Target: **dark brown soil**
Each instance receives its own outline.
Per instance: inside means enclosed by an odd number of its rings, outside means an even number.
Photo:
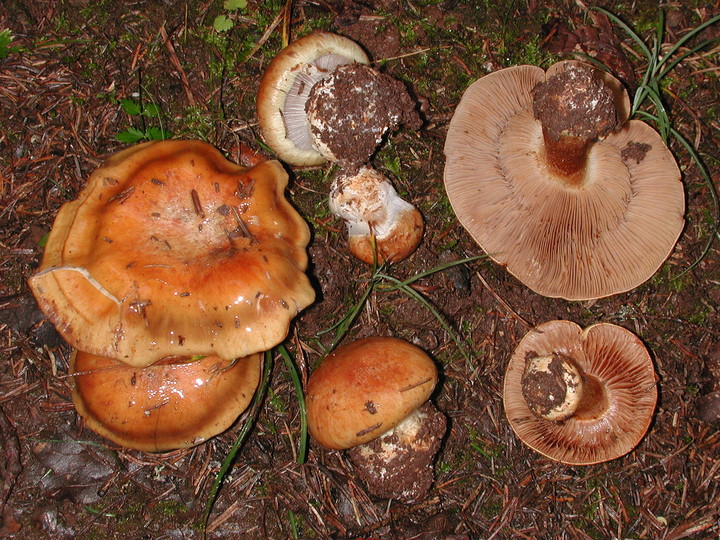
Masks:
[[[340,68],[313,86],[306,105],[312,133],[322,147],[326,147],[337,162],[353,171],[366,163],[376,150],[385,136],[393,132],[402,124],[411,129],[419,128],[421,122],[414,103],[401,82],[362,64],[351,64]]]
[[[668,260],[650,280],[630,292],[595,301],[571,302],[538,296],[488,259],[456,221],[443,188],[443,146],[448,123],[464,89],[480,75],[526,62],[547,68],[559,56],[591,55],[619,76],[633,94],[647,64],[623,30],[602,14],[570,0],[479,2],[469,0],[248,2],[247,8],[232,9],[235,2],[64,0],[4,0],[0,10],[0,537],[31,539],[109,538],[200,539],[214,481],[238,438],[243,440],[214,501],[205,532],[207,538],[538,538],[717,538],[720,534],[720,425],[716,416],[698,414],[719,390],[717,345],[720,340],[720,267],[716,242],[717,210],[713,189],[677,138],[667,141],[684,174],[687,225]],[[401,128],[387,139],[372,158],[372,165],[391,177],[401,196],[421,209],[426,223],[424,242],[411,257],[374,275],[371,268],[348,254],[344,224],[327,212],[327,194],[334,167],[291,169],[288,196],[312,228],[309,271],[318,300],[297,317],[282,351],[273,350],[266,389],[247,429],[245,416],[225,433],[192,449],[156,454],[123,449],[87,429],[74,410],[68,373],[70,350],[38,310],[25,282],[39,265],[45,237],[61,204],[75,198],[88,178],[107,156],[132,144],[127,136],[154,137],[162,127],[178,138],[207,140],[234,162],[273,155],[256,135],[254,97],[264,68],[281,47],[284,35],[294,39],[319,28],[353,37],[373,56],[373,67],[402,82],[421,106],[425,122],[419,131]],[[437,460],[434,484],[424,501],[408,504],[372,496],[343,452],[327,451],[310,440],[304,452],[301,408],[290,365],[296,366],[300,386],[335,340],[337,323],[359,303],[371,282],[375,284],[342,341],[373,335],[399,336],[425,349],[437,362],[442,378],[432,399],[449,423]],[[608,321],[635,332],[651,352],[658,377],[659,401],[651,429],[635,450],[616,460],[583,468],[549,461],[523,445],[509,427],[502,408],[502,377],[513,349],[532,326],[555,319],[569,319],[583,326]],[[691,53],[662,81],[663,99],[675,129],[695,146],[716,183],[720,164],[718,59],[716,50],[703,55]],[[713,3],[667,3],[663,51],[719,10]],[[657,2],[603,2],[651,43],[656,34]],[[445,263],[473,256],[481,258],[413,280],[403,292],[392,286]],[[717,23],[692,43],[720,36]],[[641,159],[639,148],[626,159]]]

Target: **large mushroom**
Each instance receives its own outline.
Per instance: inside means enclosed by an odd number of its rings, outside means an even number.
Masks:
[[[375,152],[384,135],[402,124],[419,127],[421,122],[413,101],[402,83],[369,67],[369,59],[362,49],[351,40],[328,32],[314,32],[291,43],[274,58],[263,75],[257,95],[257,110],[260,129],[265,141],[276,153],[279,158],[293,165],[319,165],[327,160],[347,164],[362,165]]]
[[[306,275],[307,257],[305,249],[310,237],[308,226],[284,196],[288,176],[277,161],[267,161],[247,170],[226,160],[214,147],[200,141],[167,141],[141,144],[113,155],[91,177],[77,199],[62,206],[56,218],[39,271],[28,282],[43,311],[73,347],[100,356],[113,358],[141,368],[168,356],[217,355],[227,361],[269,349],[286,338],[291,319],[314,300],[314,291]]]
[[[539,67],[525,65],[504,69],[478,79],[465,93],[451,121],[445,145],[445,186],[457,218],[486,252],[531,289],[543,295],[574,300],[594,299],[630,290],[648,279],[670,254],[684,225],[684,195],[678,167],[658,133],[642,121],[628,120],[629,100],[618,80],[581,62],[566,61],[553,65],[546,73]]]
[[[93,355],[80,351],[74,351],[71,359],[70,372],[74,377],[73,398],[77,411],[92,430],[122,446],[149,452],[158,452],[194,446],[226,430],[248,406],[259,384],[262,352],[232,361],[210,356],[199,359],[187,358],[167,358],[145,368],[133,367],[119,361]]]
[[[433,481],[433,463],[446,429],[446,418],[428,401],[437,383],[437,370],[432,360],[419,348],[397,338],[370,337],[358,340],[338,348],[325,358],[311,375],[307,385],[307,415],[309,432],[317,442],[329,449],[349,450],[348,454],[358,474],[373,495],[408,502],[420,500],[425,497]]]
[[[513,430],[525,444],[550,459],[573,465],[588,465],[615,459],[631,451],[643,438],[652,420],[657,400],[656,376],[649,353],[638,337],[622,327],[606,323],[596,324],[583,329],[573,322],[561,320],[541,324],[526,334],[512,355],[505,376],[503,399],[506,415]]]
[[[361,168],[356,172],[340,171],[333,180],[330,193],[329,204],[332,213],[346,221],[348,236],[348,246],[351,253],[368,264],[388,262],[399,262],[412,254],[422,239],[424,224],[420,212],[412,205],[401,198],[387,178],[375,169],[366,166]]]

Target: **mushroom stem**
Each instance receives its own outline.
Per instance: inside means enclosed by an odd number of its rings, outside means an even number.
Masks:
[[[564,181],[565,185],[580,186],[584,179],[584,170],[591,141],[582,137],[562,136],[555,141],[549,134],[547,129],[543,126],[544,152],[544,160],[549,171]]]
[[[580,420],[596,419],[608,408],[608,398],[606,388],[598,378],[581,372],[576,362],[568,356],[553,353],[546,356],[528,356],[522,380],[522,393],[530,410],[537,416],[553,422],[560,422],[573,418]]]
[[[575,186],[582,184],[588,152],[591,143],[615,130],[620,121],[614,91],[594,70],[576,65],[570,65],[560,72],[535,86],[533,90],[533,109],[535,117],[542,124],[545,149],[543,158],[549,170],[568,185]]]

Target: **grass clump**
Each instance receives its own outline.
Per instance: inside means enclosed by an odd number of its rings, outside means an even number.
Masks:
[[[656,125],[661,136],[666,143],[671,138],[681,144],[704,179],[713,202],[715,218],[711,234],[701,254],[681,275],[692,269],[707,255],[714,240],[718,235],[718,226],[720,222],[720,203],[710,174],[699,152],[690,141],[674,128],[669,109],[665,105],[664,97],[667,92],[665,85],[669,76],[678,65],[685,60],[704,51],[710,45],[718,41],[716,38],[704,40],[691,46],[691,42],[709,27],[720,22],[720,15],[713,17],[685,34],[665,51],[663,49],[665,33],[665,11],[660,10],[651,44],[646,43],[631,27],[610,11],[600,7],[593,8],[603,14],[627,33],[646,62],[646,67],[641,81],[632,99],[630,116],[650,121]],[[586,57],[590,62],[594,59]]]

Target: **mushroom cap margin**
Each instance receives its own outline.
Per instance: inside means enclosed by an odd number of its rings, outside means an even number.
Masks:
[[[168,359],[144,368],[137,368],[118,361],[74,350],[71,358],[70,371],[74,380],[72,395],[76,409],[90,429],[121,446],[148,452],[159,452],[195,446],[228,429],[249,405],[259,384],[262,353],[231,361],[212,356],[191,361]]]
[[[657,132],[643,122],[634,120],[594,145],[590,151],[586,181],[580,188],[565,186],[547,173],[541,162],[542,128],[532,115],[531,89],[546,78],[545,72],[536,66],[515,66],[486,75],[469,87],[458,106],[451,122],[445,146],[446,162],[444,180],[449,199],[458,219],[476,241],[491,257],[532,290],[545,296],[577,300],[594,299],[630,290],[647,280],[669,256],[684,226],[684,192],[677,163]],[[640,162],[623,159],[622,152],[630,143],[647,144],[651,148]],[[629,103],[624,89],[617,97],[621,116],[626,117]],[[547,70],[550,76],[566,63],[559,63]],[[618,83],[610,85],[619,90],[623,87]]]

